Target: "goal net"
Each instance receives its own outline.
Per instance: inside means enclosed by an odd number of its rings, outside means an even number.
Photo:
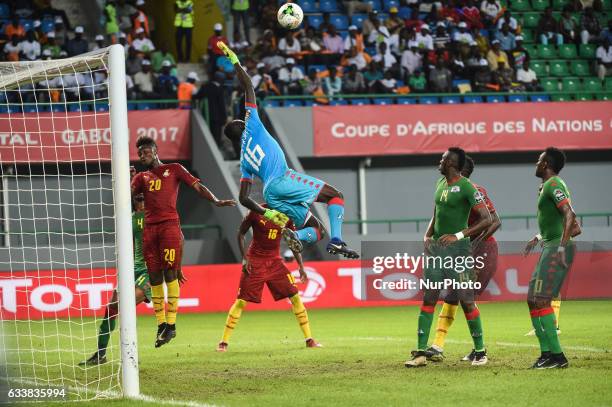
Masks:
[[[70,401],[138,394],[135,328],[134,281],[132,264],[131,207],[129,195],[129,159],[123,47],[119,45],[69,59],[0,64],[0,159],[2,224],[0,231],[0,354],[2,395],[16,402],[23,395],[7,394],[8,389],[61,389]],[[99,327],[119,280],[120,318],[106,350],[106,363],[97,365],[78,365],[96,352]],[[122,349],[127,356],[122,367]]]

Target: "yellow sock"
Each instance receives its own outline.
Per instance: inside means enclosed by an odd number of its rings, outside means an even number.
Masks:
[[[440,349],[444,348],[445,341],[448,331],[453,323],[455,318],[456,313],[458,308],[458,305],[449,304],[445,302],[439,315],[437,325],[435,338],[433,344]]]
[[[294,296],[290,297],[290,300],[292,305],[292,309],[294,313],[302,331],[305,339],[309,339],[312,338],[308,317],[306,309],[303,304],[299,294],[295,294]]]
[[[243,310],[247,303],[247,302],[241,299],[237,299],[230,309],[227,317],[226,322],[224,329],[222,338],[222,342],[228,343],[231,335],[241,316]]]
[[[164,308],[164,298],[163,283],[158,285],[151,285],[151,294],[153,305],[154,310],[158,325],[166,322],[166,317]]]
[[[166,283],[167,289],[167,300],[168,302],[166,315],[167,323],[173,325],[176,321],[176,317],[178,309],[178,304],[180,293],[180,288],[178,280],[174,280]]]
[[[556,325],[557,329],[559,329],[559,324],[560,310],[561,302],[560,297],[559,299],[555,299],[551,301],[551,306],[553,309],[555,317]]]

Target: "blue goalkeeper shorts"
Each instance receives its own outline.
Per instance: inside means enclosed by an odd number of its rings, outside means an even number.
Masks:
[[[326,183],[318,179],[292,170],[287,170],[284,175],[276,178],[269,182],[263,192],[265,200],[269,208],[276,210],[285,214],[293,221],[294,225],[298,228],[302,227],[305,223],[308,217],[310,207],[316,199]]]

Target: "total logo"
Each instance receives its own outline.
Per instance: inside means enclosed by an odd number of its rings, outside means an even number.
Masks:
[[[315,268],[309,267],[303,267],[308,277],[308,281],[304,289],[299,292],[302,299],[303,303],[309,303],[317,300],[317,299],[322,293],[326,287],[326,282],[323,276],[317,272]],[[297,282],[299,280],[299,270],[294,270],[291,272]]]

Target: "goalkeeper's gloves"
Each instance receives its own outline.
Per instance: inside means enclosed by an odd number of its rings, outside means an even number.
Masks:
[[[288,216],[278,211],[269,209],[266,209],[264,213],[264,217],[269,220],[271,221],[278,226],[282,228],[286,226],[286,225],[289,220]]]
[[[222,41],[217,41],[217,45],[227,58],[231,61],[232,65],[239,63],[239,60],[236,54]]]

